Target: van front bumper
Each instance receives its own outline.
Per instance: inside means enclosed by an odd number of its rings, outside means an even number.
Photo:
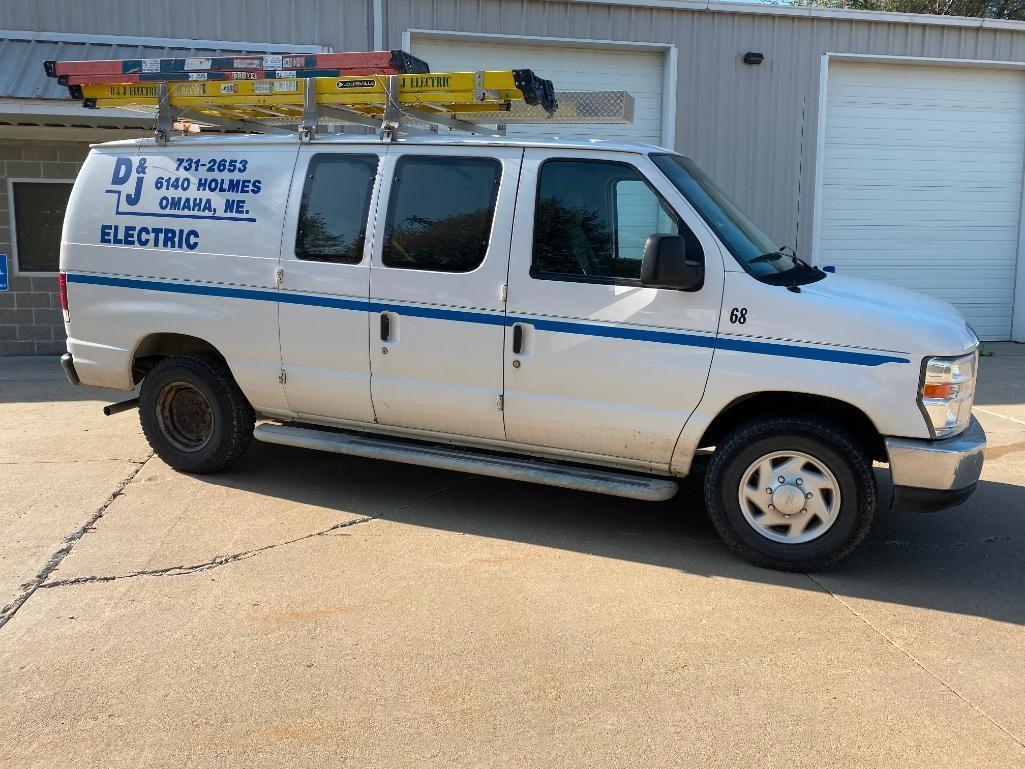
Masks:
[[[893,485],[892,509],[923,512],[931,512],[960,504],[974,491],[982,470],[986,440],[984,429],[973,416],[967,428],[958,435],[943,440],[928,440],[887,437],[885,441]]]

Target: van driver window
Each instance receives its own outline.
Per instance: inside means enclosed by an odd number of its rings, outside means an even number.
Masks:
[[[443,157],[407,156],[398,160],[388,206],[382,261],[388,267],[449,272],[469,272],[482,265],[488,248],[502,166],[496,159],[464,156]]]
[[[651,234],[682,234],[696,244],[696,239],[635,168],[627,164],[609,161],[569,160],[549,160],[542,165],[538,183],[531,276],[535,278],[610,283],[635,283],[639,281],[645,242]]]
[[[355,264],[362,261],[371,195],[378,165],[378,155],[317,154],[310,160],[301,202],[295,247],[296,256],[303,260]]]

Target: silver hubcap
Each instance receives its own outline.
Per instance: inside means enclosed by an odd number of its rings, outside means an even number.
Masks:
[[[777,542],[795,544],[811,541],[823,535],[835,522],[841,503],[839,484],[834,476],[822,462],[807,454],[795,451],[781,451],[766,455],[753,462],[743,474],[739,494],[740,507],[746,520],[760,535]]]

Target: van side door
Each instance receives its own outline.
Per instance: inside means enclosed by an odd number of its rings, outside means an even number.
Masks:
[[[375,421],[370,393],[370,366],[368,348],[368,304],[373,217],[380,188],[380,171],[387,149],[368,145],[313,144],[300,149],[286,217],[281,252],[282,281],[279,293],[280,341],[285,393],[290,409],[297,414],[367,422]]]
[[[409,429],[501,440],[505,437],[501,407],[505,302],[503,289],[507,273],[511,231],[522,148],[487,146],[457,146],[426,143],[391,146],[383,175],[390,181],[381,201],[371,280],[370,342],[373,404],[379,424]]]
[[[674,446],[688,417],[701,399],[711,363],[723,289],[723,263],[719,245],[703,223],[645,155],[620,152],[571,152],[540,148],[526,150],[521,175],[509,276],[508,321],[511,325],[505,349],[505,417],[510,441],[612,458],[623,464],[668,471]],[[640,269],[646,238],[655,233],[683,234],[690,253],[702,253],[706,270],[703,286],[692,292],[641,286]]]

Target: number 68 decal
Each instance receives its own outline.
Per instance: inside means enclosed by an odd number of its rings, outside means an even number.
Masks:
[[[735,307],[731,309],[729,319],[731,324],[745,324],[747,320],[747,313],[748,311],[746,307]]]

